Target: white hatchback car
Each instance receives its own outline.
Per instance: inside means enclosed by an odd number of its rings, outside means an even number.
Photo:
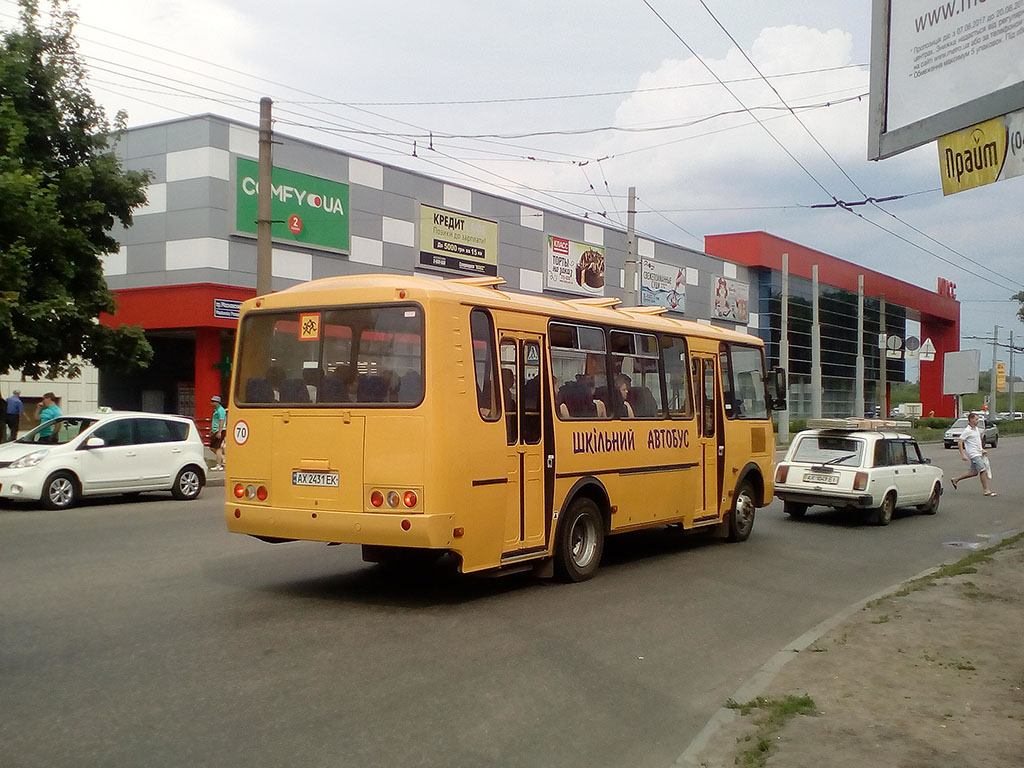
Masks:
[[[72,507],[82,496],[170,490],[176,499],[190,500],[198,497],[206,481],[206,465],[202,440],[194,423],[186,417],[140,412],[109,411],[81,415],[63,416],[40,425],[15,441],[0,445],[0,499],[37,500],[51,510]]]
[[[785,512],[794,517],[802,517],[809,506],[820,505],[838,508],[856,508],[868,510],[872,523],[887,526],[896,507],[914,507],[929,515],[938,511],[942,490],[943,471],[922,456],[916,439],[894,430],[903,424],[855,419],[821,419],[808,422],[814,428],[802,431],[795,436],[784,459],[777,466],[775,476],[775,495],[783,499]]]

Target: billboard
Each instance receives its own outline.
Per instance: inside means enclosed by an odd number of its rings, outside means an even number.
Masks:
[[[474,275],[497,276],[498,227],[497,222],[427,205],[420,204],[420,266]]]
[[[963,350],[961,351],[944,353],[942,395],[959,395],[979,392],[979,386],[980,350]]]
[[[605,248],[584,243],[573,242],[565,238],[549,235],[546,258],[545,277],[545,288],[587,296],[605,296]]]
[[[661,263],[648,259],[641,259],[641,304],[645,306],[659,306],[682,313],[685,311],[686,267],[682,267]]]
[[[744,324],[749,323],[749,312],[748,308],[749,294],[749,287],[747,283],[723,277],[717,277],[712,288],[713,292],[712,301],[712,318],[726,320]]]
[[[347,253],[350,249],[349,232],[349,189],[347,184],[275,167],[272,170],[272,196],[271,231],[273,239],[333,249]],[[257,231],[257,194],[258,162],[238,157],[236,169],[236,232],[255,235]]]
[[[1024,108],[1024,0],[873,0],[872,17],[869,159],[888,157],[992,118]]]

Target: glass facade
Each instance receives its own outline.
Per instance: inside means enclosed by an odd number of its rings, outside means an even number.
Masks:
[[[864,404],[855,405],[858,314],[858,293],[827,285],[819,279],[819,317],[821,342],[822,417],[861,416],[878,402],[881,353],[878,344],[880,329],[880,299],[864,296]],[[811,380],[813,292],[811,280],[789,275],[789,346],[790,414],[797,419],[811,416]],[[765,342],[768,365],[780,365],[782,290],[782,272],[751,269],[751,279],[757,286],[757,310],[759,314],[759,334]],[[887,335],[905,336],[907,313],[904,307],[886,302],[885,321]],[[905,364],[903,358],[887,358],[886,363],[887,382],[905,381]]]

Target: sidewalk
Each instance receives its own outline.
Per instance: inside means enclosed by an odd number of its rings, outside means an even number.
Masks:
[[[1024,534],[1019,532],[988,549],[975,552],[956,563],[937,568],[858,605],[818,627],[787,646],[724,705],[675,764],[692,768],[774,767],[885,768],[983,768],[1024,765]]]

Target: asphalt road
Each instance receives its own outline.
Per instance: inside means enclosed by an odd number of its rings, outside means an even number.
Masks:
[[[0,766],[27,766],[309,766],[562,766],[669,767],[720,704],[781,646],[851,603],[932,566],[966,554],[955,545],[1024,526],[1022,462],[1024,439],[1003,439],[992,454],[998,498],[983,498],[977,479],[946,492],[937,517],[900,512],[888,528],[868,527],[842,514],[816,507],[801,521],[787,519],[778,501],[759,513],[752,538],[741,545],[663,530],[612,538],[596,579],[575,586],[518,576],[496,579],[462,577],[440,568],[402,575],[361,563],[358,548],[299,543],[274,546],[225,532],[219,488],[208,488],[197,503],[176,502],[159,496],[91,503],[66,513],[0,506]],[[963,471],[958,455],[937,445],[925,449],[945,471]]]

